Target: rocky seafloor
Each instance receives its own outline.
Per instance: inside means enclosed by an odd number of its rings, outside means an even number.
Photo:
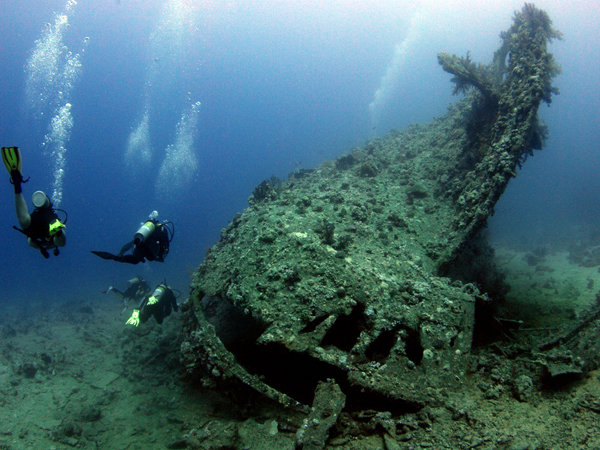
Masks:
[[[247,389],[223,390],[211,384],[206,386],[190,383],[179,360],[182,323],[180,313],[171,314],[160,327],[151,320],[136,330],[124,325],[129,315],[118,299],[99,294],[61,304],[3,301],[0,322],[0,449],[56,448],[127,449],[169,448],[200,449],[244,448],[252,449],[295,448],[298,431],[303,428],[307,414],[294,408],[286,408]],[[342,411],[327,436],[326,448],[500,448],[527,449],[600,447],[600,371],[594,369],[565,384],[537,386],[531,372],[522,368],[526,364],[536,365],[530,342],[541,342],[570,329],[594,302],[600,282],[600,264],[583,266],[571,260],[569,249],[554,250],[551,245],[532,249],[497,248],[493,259],[509,287],[501,308],[502,317],[521,322],[492,343],[471,349],[472,365],[456,392],[450,392],[445,403],[402,414],[374,410]]]

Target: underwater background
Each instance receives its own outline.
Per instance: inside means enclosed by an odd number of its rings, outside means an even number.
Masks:
[[[191,274],[232,217],[245,208],[253,188],[262,180],[318,165],[394,128],[402,128],[444,114],[453,99],[448,75],[437,65],[437,51],[464,55],[468,50],[474,61],[488,61],[521,1],[492,2],[458,1],[437,2],[357,1],[323,2],[283,1],[53,1],[4,0],[0,22],[4,37],[0,40],[1,90],[0,145],[21,147],[24,177],[32,177],[23,187],[27,201],[38,188],[51,195],[55,205],[68,211],[67,246],[48,260],[27,245],[24,237],[10,227],[16,224],[12,187],[7,174],[0,178],[0,217],[3,296],[0,302],[53,302],[59,300],[87,300],[109,285],[121,286],[134,275],[141,275],[153,285],[165,279],[186,296]],[[527,163],[501,199],[489,224],[491,240],[506,245],[563,245],[595,234],[600,216],[600,165],[598,160],[600,111],[598,24],[600,20],[600,1],[535,1],[536,6],[546,11],[565,38],[550,45],[563,73],[554,81],[562,93],[539,112],[551,131],[545,147]],[[152,210],[175,223],[175,236],[165,263],[148,263],[132,266],[98,259],[89,250],[118,251]]]

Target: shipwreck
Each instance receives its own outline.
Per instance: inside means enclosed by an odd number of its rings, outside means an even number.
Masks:
[[[314,169],[296,172],[286,181],[268,180],[257,186],[249,199],[249,207],[231,221],[194,275],[189,301],[185,304],[185,326],[181,357],[188,375],[214,379],[222,387],[243,384],[281,404],[307,411],[321,408],[321,425],[341,411],[373,410],[400,413],[416,411],[429,404],[441,404],[464,384],[475,339],[492,298],[484,277],[471,265],[472,247],[505,188],[534,149],[540,149],[548,132],[537,116],[541,102],[550,103],[556,91],[551,82],[560,71],[547,45],[559,36],[546,13],[527,3],[515,16],[511,27],[501,34],[501,44],[489,64],[474,63],[471,58],[439,53],[441,68],[453,75],[454,92],[465,94],[446,114],[429,124],[413,126],[370,141],[362,147]]]

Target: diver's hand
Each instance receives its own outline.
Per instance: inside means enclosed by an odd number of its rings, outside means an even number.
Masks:
[[[134,309],[130,318],[127,320],[126,325],[132,325],[137,327],[138,326],[140,322],[139,315],[139,310],[135,309]]]

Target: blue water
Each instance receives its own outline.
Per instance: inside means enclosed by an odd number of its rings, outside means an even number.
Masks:
[[[452,101],[450,79],[437,65],[436,52],[470,53],[475,60],[488,62],[499,43],[498,34],[510,25],[513,11],[522,7],[521,1],[449,3],[442,8],[429,1],[403,8],[397,1],[354,2],[248,1],[82,1],[77,2],[4,0],[0,20],[1,106],[0,144],[21,146],[24,175],[32,178],[23,188],[27,200],[36,189],[60,193],[60,206],[68,211],[68,243],[59,256],[44,260],[11,226],[16,223],[11,185],[0,176],[0,213],[3,301],[47,301],[96,299],[100,290],[139,274],[153,283],[165,280],[185,293],[193,270],[234,214],[243,210],[254,185],[273,175],[283,177],[297,168],[308,168],[349,151],[371,137],[443,114]],[[551,46],[564,71],[556,81],[562,93],[541,114],[552,132],[546,148],[529,160],[502,198],[490,226],[493,236],[500,241],[551,239],[594,227],[600,215],[598,144],[600,116],[597,75],[600,71],[598,40],[599,6],[593,2],[562,2],[546,0],[535,3],[548,12],[566,39]],[[90,254],[90,249],[117,252],[153,208],[175,224],[175,238],[166,262],[132,266],[102,260]],[[64,162],[57,165],[56,140],[43,146],[52,128],[51,118],[68,102],[73,126],[62,128]],[[147,145],[133,148],[128,144],[147,110],[147,123],[143,136]],[[34,69],[46,74],[34,87],[46,97],[32,96],[27,82]],[[80,69],[69,73],[67,62],[76,56]],[[63,15],[69,23],[57,33],[57,17]],[[59,38],[36,52],[53,31]],[[54,72],[47,65],[54,54],[56,63]],[[46,55],[32,66],[32,55]],[[56,170],[63,170],[58,188]],[[176,154],[165,157],[169,147]],[[195,113],[191,105],[201,102]]]

